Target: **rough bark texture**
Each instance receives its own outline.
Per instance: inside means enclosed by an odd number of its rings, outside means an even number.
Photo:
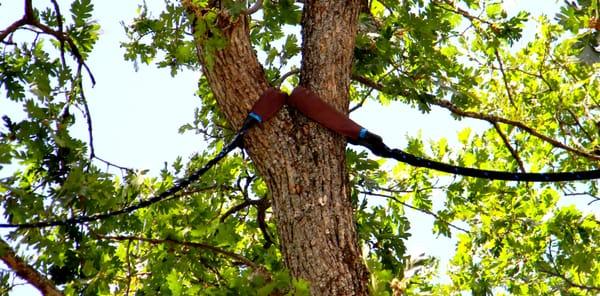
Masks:
[[[280,246],[286,265],[295,277],[302,278],[310,282],[312,295],[368,295],[368,272],[361,259],[349,193],[344,151],[345,145],[344,139],[308,120],[295,111],[284,108],[275,118],[250,132],[245,143],[251,157],[269,187],[280,240]],[[347,112],[351,65],[359,1],[305,1],[303,21],[303,59],[301,75],[302,84],[316,92],[325,100],[340,110]],[[248,20],[242,16],[233,23],[228,23],[229,18],[222,17],[219,24],[229,42],[227,47],[214,53],[214,65],[203,70],[225,117],[235,126],[239,126],[254,103],[268,86],[262,69],[251,46],[248,34]],[[199,58],[204,61],[202,43],[198,42]],[[187,0],[182,2],[197,15],[202,11],[192,8]]]
[[[25,261],[17,255],[5,241],[0,240],[0,259],[15,273],[24,280],[38,289],[43,295],[50,296],[61,296],[64,294],[59,290],[57,289],[53,282],[48,279]]]

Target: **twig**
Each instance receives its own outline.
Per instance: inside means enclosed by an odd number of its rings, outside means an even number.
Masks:
[[[131,240],[127,242],[126,253],[126,257],[127,271],[128,275],[127,276],[127,283],[126,287],[125,296],[128,296],[130,291],[131,285],[132,270],[131,266],[130,253],[130,249],[132,241]]]
[[[260,9],[262,8],[263,0],[257,0],[254,4],[245,11],[244,14],[249,15],[251,15],[255,13]]]
[[[577,126],[581,129],[586,136],[589,141],[594,141],[594,139],[581,123],[577,116],[572,110],[567,108],[567,111],[571,116],[575,122]]]
[[[243,202],[233,207],[228,210],[221,216],[220,221],[223,222],[230,216],[250,206],[255,206],[257,210],[257,222],[263,236],[265,240],[264,248],[267,249],[274,243],[268,231],[268,227],[265,220],[266,218],[266,211],[271,205],[271,203],[267,196],[257,200],[246,198]]]
[[[25,12],[22,18],[12,24],[4,30],[0,32],[0,41],[4,41],[7,36],[17,30],[21,27],[26,25],[30,25],[38,29],[43,33],[52,36],[62,43],[66,42],[69,45],[71,54],[74,56],[80,68],[85,68],[93,85],[96,83],[94,76],[85,61],[74,41],[63,31],[57,31],[39,22],[34,13],[32,5],[32,0],[25,0]]]
[[[294,69],[286,73],[278,79],[273,82],[273,85],[277,87],[279,87],[288,77],[299,74],[300,73],[300,69]]]
[[[133,172],[134,170],[130,168],[118,165],[94,155],[93,158],[107,165],[108,166],[114,167],[128,172]]]
[[[260,199],[261,202],[257,206],[257,219],[259,228],[265,240],[262,248],[267,249],[274,243],[269,233],[268,228],[266,221],[266,211],[271,205],[270,200],[266,197]]]
[[[223,222],[230,216],[250,206],[250,205],[257,204],[259,200],[243,200],[245,201],[233,207],[228,210],[221,216],[220,221]]]
[[[513,98],[506,75],[506,72],[505,72],[503,63],[498,50],[497,48],[494,48],[494,52],[499,64],[499,69],[501,73],[502,77],[504,83],[508,98],[510,102],[516,110],[518,108]]]
[[[467,11],[455,6],[453,2],[448,0],[443,0],[444,3],[449,6],[453,8],[453,9],[448,8],[442,5],[441,1],[439,1],[435,0],[437,1],[432,1],[432,4],[444,10],[458,14],[466,18],[471,22],[475,21],[476,20],[482,23],[492,26],[496,25],[495,24],[489,21],[473,15],[471,14]]]
[[[512,146],[509,141],[507,137],[503,132],[497,122],[494,122],[493,125],[496,131],[499,135],[504,143],[504,144],[511,154],[517,163],[521,172],[525,173],[526,171],[523,162],[518,153]]]
[[[0,228],[38,228],[58,226],[64,225],[79,224],[101,220],[116,216],[130,213],[142,208],[145,208],[151,205],[173,197],[176,194],[197,180],[229,153],[239,146],[249,126],[244,126],[236,135],[232,141],[228,144],[213,158],[206,162],[204,166],[195,171],[187,177],[180,179],[172,186],[166,190],[148,199],[140,201],[132,205],[116,210],[98,213],[90,215],[82,215],[64,219],[50,220],[20,223],[0,223]]]
[[[552,256],[551,243],[548,246],[548,252],[546,253],[548,257],[553,270],[547,270],[544,268],[540,268],[541,272],[561,279],[566,282],[569,287],[574,287],[590,291],[600,291],[600,286],[589,286],[578,284],[574,282],[565,275],[559,272],[559,270],[553,255]]]
[[[574,154],[594,160],[600,160],[600,156],[589,152],[573,148],[561,142],[542,134],[531,127],[521,122],[497,116],[470,111],[466,111],[461,109],[448,100],[438,99],[434,96],[427,93],[428,98],[427,102],[431,104],[444,108],[456,115],[482,120],[492,123],[496,122],[511,125],[517,127],[542,140],[549,143],[555,147],[568,151]],[[353,74],[352,79],[368,86],[374,87],[378,90],[388,94],[406,96],[410,95],[406,90],[396,90],[392,93],[382,84],[362,76],[354,75]]]
[[[390,193],[402,194],[409,193],[417,193],[428,190],[445,190],[448,188],[445,186],[432,186],[430,187],[418,188],[415,190],[398,190],[389,188],[379,187],[375,188],[379,191],[382,191]]]
[[[259,270],[265,272],[267,272],[265,268],[245,257],[236,253],[229,251],[223,249],[206,243],[183,241],[168,238],[166,239],[155,239],[142,237],[126,236],[108,236],[100,235],[96,234],[95,236],[101,239],[107,240],[118,241],[139,241],[146,242],[152,244],[174,244],[181,245],[187,247],[198,248],[214,252],[238,261],[247,266],[255,270]]]
[[[587,204],[590,205],[594,203],[600,201],[600,196],[595,195],[590,192],[563,192],[563,195],[566,196],[586,196],[591,198],[592,200]]]
[[[559,141],[544,135],[540,133],[531,127],[521,122],[487,114],[469,111],[465,111],[459,108],[449,101],[438,99],[431,100],[431,104],[447,109],[455,114],[463,116],[487,121],[491,123],[496,122],[512,125],[521,129],[540,139],[549,143],[555,147],[560,148],[580,156],[595,160],[600,160],[600,156],[593,154],[589,152],[573,148]]]
[[[63,32],[63,22],[62,17],[59,6],[56,0],[51,0],[52,4],[53,4],[57,19],[57,24],[58,30],[59,32]],[[60,46],[60,53],[62,65],[66,68],[66,62],[64,54],[65,51],[64,46],[64,40],[60,39],[59,38]]]
[[[449,226],[450,227],[463,232],[465,233],[469,233],[469,231],[468,230],[461,227],[455,225],[441,218],[440,216],[433,212],[429,210],[419,208],[411,205],[402,201],[401,201],[394,196],[390,195],[382,194],[370,191],[358,191],[359,193],[364,194],[391,199],[409,208],[429,215],[435,218],[439,221]]]
[[[349,113],[351,113],[355,111],[363,106],[366,100],[370,95],[373,91],[375,89],[371,87],[369,90],[363,97],[359,103],[349,109]]]
[[[78,79],[79,91],[84,109],[87,126],[89,140],[90,150],[90,159],[94,158],[96,156],[95,154],[95,150],[93,134],[93,129],[91,113],[83,89],[83,84],[81,80],[82,79]]]

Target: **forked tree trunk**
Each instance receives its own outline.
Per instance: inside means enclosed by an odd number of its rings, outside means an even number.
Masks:
[[[285,108],[275,118],[250,132],[245,143],[251,157],[270,190],[282,252],[286,264],[293,276],[310,281],[312,295],[368,295],[368,272],[362,260],[353,217],[345,160],[345,140],[340,137],[310,121],[296,111]],[[303,56],[300,84],[311,89],[337,109],[346,112],[348,108],[348,95],[359,1],[314,1],[306,0],[302,22]],[[203,69],[218,103],[229,122],[234,126],[240,126],[252,105],[269,86],[249,40],[248,20],[243,16],[230,23],[228,17],[221,17],[219,23],[228,41],[227,47],[214,53],[214,65]],[[199,59],[203,62],[205,53],[199,41],[198,46]],[[189,11],[201,12],[184,0],[184,4]]]

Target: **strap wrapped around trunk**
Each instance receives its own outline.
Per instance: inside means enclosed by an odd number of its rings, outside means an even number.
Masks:
[[[346,115],[338,111],[323,101],[318,95],[306,88],[299,86],[294,89],[294,90],[289,98],[288,97],[287,103],[298,110],[306,116],[327,128],[352,140],[358,140],[363,133],[367,132],[362,127],[352,120]]]
[[[262,123],[267,121],[277,113],[285,103],[287,98],[287,94],[277,89],[273,88],[267,88],[263,93],[258,100],[253,106],[249,116]]]

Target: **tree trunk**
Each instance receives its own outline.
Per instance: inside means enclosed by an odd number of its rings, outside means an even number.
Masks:
[[[280,240],[280,246],[286,265],[294,276],[310,282],[312,295],[368,295],[368,272],[361,258],[353,216],[345,160],[345,140],[286,107],[268,122],[252,130],[246,138],[245,145],[259,172],[267,184],[270,191]],[[348,95],[359,1],[345,1],[305,1],[303,20],[303,57],[301,75],[301,84],[317,93],[326,101],[339,110],[348,111]],[[253,104],[269,85],[250,43],[247,18],[241,16],[231,23],[228,16],[223,15],[217,23],[228,40],[227,47],[214,53],[214,64],[210,66],[205,65],[204,72],[219,105],[229,122],[236,127],[240,126]],[[198,44],[198,54],[201,61],[206,60],[201,40]],[[183,1],[188,10],[198,15],[202,12],[192,7],[189,1]]]

